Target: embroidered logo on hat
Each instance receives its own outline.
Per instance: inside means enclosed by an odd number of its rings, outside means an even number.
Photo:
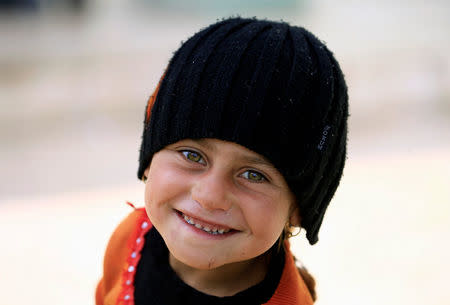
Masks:
[[[326,125],[323,130],[321,139],[317,147],[318,149],[318,150],[322,151],[323,148],[327,139],[327,138],[329,131],[332,128],[328,125]]]

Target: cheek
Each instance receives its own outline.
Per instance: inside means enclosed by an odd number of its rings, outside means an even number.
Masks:
[[[257,225],[261,233],[269,240],[274,243],[280,236],[285,227],[286,224],[289,220],[290,209],[292,204],[294,204],[293,197],[287,188],[284,188],[268,193],[263,197],[256,201],[257,204],[252,213],[248,214]]]
[[[188,179],[184,176],[182,172],[178,171],[172,167],[166,166],[161,167],[162,166],[156,166],[150,169],[145,191],[145,204],[148,209],[163,205],[181,194],[185,194],[189,190]]]
[[[248,206],[243,207],[245,216],[248,223],[253,234],[258,237],[267,241],[275,242],[280,235],[288,219],[288,212],[284,205],[273,199],[261,199],[251,201],[254,203],[252,207]]]
[[[171,199],[175,196],[174,194],[173,179],[171,179],[169,174],[157,167],[150,170],[147,182],[145,188],[145,209],[150,220],[155,227],[162,229],[168,212],[170,211],[170,205]]]

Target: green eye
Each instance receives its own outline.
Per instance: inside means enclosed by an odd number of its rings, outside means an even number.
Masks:
[[[181,152],[183,153],[182,154],[190,161],[199,163],[203,160],[202,156],[198,153],[194,151],[190,151],[186,150]]]
[[[253,182],[262,182],[266,180],[267,180],[261,173],[254,171],[249,170],[249,171],[244,172],[242,176],[246,179],[247,179]]]

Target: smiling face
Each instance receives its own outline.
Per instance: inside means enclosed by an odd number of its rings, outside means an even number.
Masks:
[[[280,172],[262,156],[244,147],[234,143],[213,139],[190,140],[186,139],[170,145],[154,155],[150,167],[144,172],[147,178],[145,194],[145,204],[150,220],[162,236],[172,256],[177,260],[193,268],[205,270],[254,259],[263,254],[272,247],[279,237],[285,225],[289,220],[296,225],[299,221],[297,213],[290,213],[294,202],[294,197]]]

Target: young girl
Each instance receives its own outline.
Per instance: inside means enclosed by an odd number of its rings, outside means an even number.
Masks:
[[[311,304],[315,301],[314,280],[303,268],[297,269],[287,240],[295,227],[304,228],[310,244],[316,243],[325,211],[339,183],[345,160],[348,107],[347,88],[341,71],[331,52],[318,39],[305,29],[284,23],[253,19],[231,18],[216,23],[200,31],[184,43],[174,55],[147,105],[142,139],[138,177],[146,183],[145,208],[136,209],[123,221],[112,235],[105,254],[103,279],[97,285],[96,304],[295,304],[302,305]]]

